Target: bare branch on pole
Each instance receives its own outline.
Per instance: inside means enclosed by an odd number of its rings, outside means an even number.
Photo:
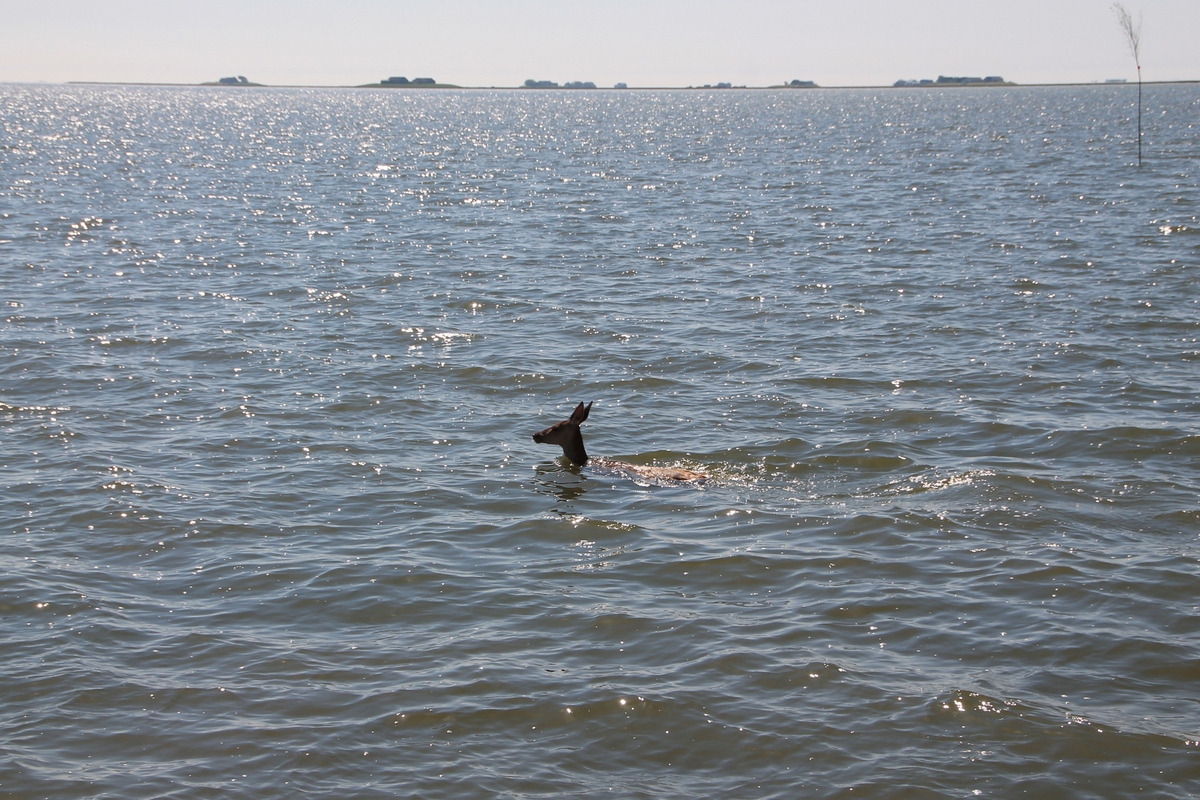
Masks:
[[[1117,17],[1118,24],[1126,36],[1128,46],[1138,68],[1140,71],[1140,47],[1142,20],[1140,13],[1136,22],[1121,3],[1113,3],[1113,10]]]
[[[1125,34],[1130,51],[1134,58],[1138,76],[1138,103],[1137,107],[1138,145],[1138,166],[1142,165],[1142,81],[1140,59],[1140,48],[1142,20],[1140,12],[1136,22],[1122,4],[1118,2],[1113,4],[1112,8],[1117,18],[1118,24]]]

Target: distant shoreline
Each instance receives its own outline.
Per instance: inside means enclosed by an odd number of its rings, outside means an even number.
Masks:
[[[962,84],[948,83],[911,86],[879,85],[822,85],[797,87],[786,85],[718,87],[708,86],[631,86],[624,88],[598,87],[594,88],[502,86],[463,86],[451,84],[419,84],[391,85],[378,83],[353,85],[279,85],[255,83],[231,85],[212,82],[186,83],[109,81],[68,81],[64,83],[32,84],[39,85],[146,86],[189,88],[213,88],[225,90],[254,89],[335,89],[405,91],[448,90],[500,90],[507,91],[584,93],[598,91],[622,92],[633,91],[712,91],[716,92],[782,90],[801,92],[844,89],[914,91],[934,89],[980,89],[1091,86],[1113,88],[1137,86],[1137,81],[1119,82],[1098,81],[1094,82],[1002,83],[978,83]],[[1143,81],[1142,86],[1200,84],[1200,79]]]

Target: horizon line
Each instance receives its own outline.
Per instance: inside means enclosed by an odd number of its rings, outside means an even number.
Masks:
[[[486,85],[475,86],[439,83],[433,84],[407,84],[391,85],[380,83],[356,84],[268,84],[252,82],[240,84],[224,84],[214,81],[195,83],[144,81],[73,80],[67,81],[8,81],[0,80],[0,84],[25,85],[161,86],[166,87],[235,89],[275,88],[298,89],[376,89],[392,91],[465,90],[517,90],[535,92],[553,91],[582,92],[596,91],[699,90],[729,91],[738,90],[786,90],[802,91],[826,89],[900,89],[915,90],[935,88],[994,88],[1080,86],[1137,86],[1138,81],[1107,79],[1091,81],[1056,81],[1021,83],[1011,81],[960,83],[949,82],[914,85],[879,84],[815,84],[796,86],[786,84],[717,86],[712,84],[677,86],[570,87],[565,85],[532,87],[521,85],[512,86]],[[1142,85],[1200,84],[1200,77],[1186,79],[1141,81]]]

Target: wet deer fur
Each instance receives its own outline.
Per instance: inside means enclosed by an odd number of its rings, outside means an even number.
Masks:
[[[569,418],[536,433],[532,437],[535,442],[561,446],[564,454],[570,461],[579,466],[586,464],[589,460],[584,444],[580,426],[589,416],[592,402],[585,404],[580,402]],[[608,459],[596,459],[595,462],[605,467],[621,470],[643,478],[684,482],[703,482],[707,476],[703,473],[680,468],[644,466]]]

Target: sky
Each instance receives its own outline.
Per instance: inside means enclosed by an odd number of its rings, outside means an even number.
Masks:
[[[73,81],[199,83],[237,74],[267,85],[357,85],[391,76],[426,77],[463,86],[516,86],[527,80],[592,81],[601,86],[683,86],[727,83],[762,87],[798,79],[830,86],[889,85],[898,79],[997,75],[1019,83],[1092,82],[1115,78],[1137,79],[1136,67],[1107,0],[708,0],[236,0],[0,0],[0,82],[68,82]],[[1141,57],[1144,80],[1200,80],[1200,0],[1128,0],[1124,6],[1143,19]]]

